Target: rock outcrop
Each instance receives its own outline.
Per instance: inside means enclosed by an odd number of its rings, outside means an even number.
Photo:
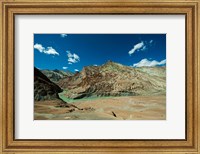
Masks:
[[[62,92],[62,89],[57,85],[48,79],[47,76],[44,75],[41,71],[34,67],[34,100],[36,101],[51,100],[55,99],[59,99],[58,93]]]

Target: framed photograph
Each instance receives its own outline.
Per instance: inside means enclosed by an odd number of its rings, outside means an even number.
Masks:
[[[34,120],[166,120],[166,34],[73,34],[34,34]],[[59,49],[53,49],[56,47],[44,47],[44,44],[55,44]],[[70,49],[65,51],[66,47]]]
[[[199,153],[200,144],[199,99],[200,80],[199,75],[199,42],[199,11],[199,0],[191,0],[185,1],[177,0],[171,1],[165,0],[161,1],[153,0],[144,1],[130,0],[125,1],[101,0],[85,0],[81,1],[59,0],[54,1],[42,0],[18,0],[12,1],[2,0],[0,4],[2,14],[0,20],[1,25],[0,32],[1,36],[0,49],[1,65],[0,69],[1,91],[0,95],[1,101],[0,105],[1,153],[53,153],[154,153]]]

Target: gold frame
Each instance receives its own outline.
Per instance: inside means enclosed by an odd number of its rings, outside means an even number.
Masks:
[[[0,145],[0,153],[6,154],[29,153],[50,153],[54,154],[67,153],[175,153],[200,153],[200,117],[200,103],[199,105],[200,96],[198,93],[200,86],[200,52],[199,47],[200,41],[200,19],[200,8],[199,10],[200,0],[146,0],[142,1],[138,0],[53,0],[2,0],[0,3],[1,12],[0,21],[0,74],[0,90],[1,88],[0,97],[0,138],[1,136]],[[186,83],[186,139],[180,140],[109,140],[18,140],[14,139],[14,53],[14,16],[17,14],[184,14],[186,18]]]

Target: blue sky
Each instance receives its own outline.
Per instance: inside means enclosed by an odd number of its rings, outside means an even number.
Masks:
[[[136,67],[147,66],[161,66],[166,65],[166,34],[34,34],[34,64],[36,68],[43,69],[47,69],[51,70],[55,69],[64,70],[68,70],[73,72],[77,71],[81,71],[84,66],[95,65],[101,65],[110,60],[124,65]]]

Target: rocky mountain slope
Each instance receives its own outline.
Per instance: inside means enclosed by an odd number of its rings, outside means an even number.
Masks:
[[[41,70],[41,72],[47,76],[52,82],[57,82],[61,79],[69,76],[73,76],[74,74],[72,72],[68,71],[63,71],[55,69],[56,70]]]
[[[57,85],[48,79],[41,71],[34,67],[34,99],[35,101],[48,100],[58,99],[59,98],[58,93],[63,91],[62,90],[58,85]]]
[[[66,91],[65,96],[69,98],[77,99],[85,97],[96,96],[124,96],[147,95],[165,95],[166,91],[166,67],[143,67],[135,68],[127,66],[122,65],[111,61],[109,61],[103,65],[99,66],[90,66],[84,67],[82,71],[77,73],[73,76],[66,77],[59,80],[58,85]]]

